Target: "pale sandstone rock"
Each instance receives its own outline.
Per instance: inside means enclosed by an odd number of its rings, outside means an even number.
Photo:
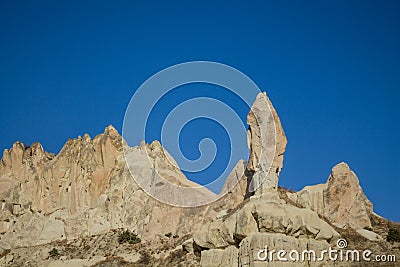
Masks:
[[[251,213],[252,207],[251,205],[245,205],[239,209],[235,212],[231,213],[228,215],[203,226],[200,231],[196,232],[194,235],[194,240],[195,244],[201,247],[206,248],[224,248],[230,245],[236,244],[240,240],[246,237],[247,235],[258,231],[257,224]]]
[[[192,207],[210,203],[218,197],[206,188],[199,185],[187,179],[177,166],[176,162],[172,161],[172,158],[166,150],[161,145],[158,141],[154,141],[151,145],[143,144],[141,146],[126,150],[125,153],[127,164],[132,175],[141,188],[162,202],[177,206],[186,207]]]
[[[231,172],[228,176],[218,196],[224,199],[228,199],[234,203],[241,203],[244,199],[249,197],[248,186],[248,179],[250,174],[246,168],[247,162],[243,160],[239,160]],[[226,215],[225,213],[222,217]]]
[[[334,262],[329,262],[327,259],[321,262],[305,261],[289,261],[289,256],[287,253],[285,256],[288,260],[286,262],[278,260],[276,253],[272,255],[272,260],[269,256],[269,252],[273,250],[277,251],[284,250],[288,253],[293,250],[298,251],[300,255],[299,257],[301,260],[301,253],[306,250],[315,250],[316,255],[320,255],[321,251],[328,249],[329,244],[323,241],[301,239],[282,234],[266,233],[256,233],[246,238],[240,243],[239,252],[239,264],[236,266],[245,267],[278,266],[334,266]],[[265,253],[259,253],[261,249],[264,251],[267,246],[267,258],[264,260]],[[308,254],[305,254],[305,258],[308,259]],[[297,257],[294,253],[292,257]]]
[[[238,266],[238,249],[234,246],[230,246],[224,250],[220,249],[215,249],[205,250],[201,252],[201,261],[200,263],[202,267],[217,267],[234,266]]]
[[[41,232],[40,233],[37,244],[43,244],[59,240],[63,240],[67,238],[66,237],[64,229],[64,224],[63,222],[59,220],[53,219],[54,220],[50,220],[46,221]]]
[[[191,209],[174,207],[158,202],[144,192],[132,178],[126,164],[122,147],[127,146],[113,126],[108,126],[103,133],[92,139],[87,135],[68,141],[57,156],[46,153],[38,143],[28,147],[19,142],[15,143],[11,149],[4,152],[4,156],[0,163],[0,184],[4,185],[0,190],[2,205],[0,212],[1,229],[3,233],[1,243],[12,247],[29,246],[53,241],[58,236],[58,240],[73,240],[84,236],[101,234],[112,229],[127,228],[136,232],[145,240],[157,240],[159,236],[172,232],[180,236],[191,234],[200,229],[201,225],[212,221],[221,210],[233,209],[243,200],[244,190],[237,194],[238,187],[232,188],[232,193],[214,202],[210,205]],[[139,163],[145,158],[153,159],[158,170],[171,181],[185,187],[198,185],[188,180],[170,161],[167,153],[158,142],[130,149]],[[151,168],[138,164],[137,172],[144,175],[151,174]],[[44,225],[55,223],[54,231]],[[204,194],[211,194],[208,190],[199,189]]]
[[[123,258],[125,261],[130,262],[135,262],[139,260],[140,258],[140,254],[138,253],[124,253],[122,254],[118,254],[118,256]]]
[[[256,221],[259,232],[266,232],[281,233],[296,237],[305,237],[320,240],[324,240],[328,242],[335,241],[339,238],[339,234],[327,223],[321,219],[319,217],[317,213],[308,209],[302,209],[297,207],[269,202],[266,203],[258,200],[253,205],[252,213]]]
[[[9,230],[10,226],[10,222],[5,221],[1,221],[3,222],[0,222],[0,234],[4,234],[5,233]]]
[[[116,155],[120,154],[122,144],[120,137],[112,126],[106,128],[105,133],[91,140],[88,135],[74,140],[69,140],[57,156],[44,152],[42,147],[38,142],[28,147],[19,142],[15,143],[11,149],[5,151],[0,164],[0,177],[8,176],[13,181],[0,193],[4,204],[1,211],[0,217],[8,216],[7,220],[14,222],[4,236],[6,241],[17,246],[42,243],[65,239],[66,235],[63,229],[63,221],[48,221],[50,227],[46,227],[48,216],[58,210],[66,211],[63,219],[74,216],[78,210],[95,207],[97,198],[107,185],[108,181],[107,177],[115,166]],[[82,234],[82,229],[79,229],[75,236]],[[11,211],[12,215],[7,215],[7,209]],[[12,205],[11,209],[7,208]]]
[[[335,166],[332,170],[327,182],[323,184],[312,186],[307,186],[296,194],[297,195],[296,202],[305,207],[311,209],[324,216],[332,223],[342,228],[350,227],[356,230],[371,226],[370,217],[373,208],[372,204],[365,195],[359,183],[359,181],[355,173],[351,170],[347,164],[342,162]]]
[[[262,196],[265,192],[277,190],[279,175],[283,165],[283,155],[286,148],[287,140],[277,113],[265,92],[257,95],[257,97],[247,117],[247,124],[249,125],[248,134],[248,144],[250,151],[250,158],[247,166],[247,170],[253,173],[251,182],[249,185],[249,191],[255,191],[256,196]]]
[[[50,213],[57,209],[64,208],[68,209],[72,215],[79,207],[94,207],[100,192],[104,190],[108,182],[107,175],[115,165],[115,158],[120,152],[122,146],[120,137],[112,126],[106,128],[105,133],[97,136],[92,141],[86,134],[84,138],[80,138],[68,141],[56,157],[51,157],[44,153],[40,144],[36,143],[29,147],[25,146],[17,141],[9,151],[5,150],[0,166],[0,174],[6,174],[20,182],[18,192],[14,192],[10,198],[14,199],[14,204],[25,205],[30,205],[33,211],[41,211],[44,213]]]
[[[372,231],[371,231],[364,229],[359,229],[358,228],[357,233],[371,241],[383,241],[383,238],[379,235]]]
[[[53,260],[49,260],[45,266],[50,267],[86,267],[95,265],[95,264],[105,260],[107,258],[103,257],[95,257],[91,259],[81,259]]]
[[[234,240],[231,236],[232,229],[228,229],[224,223],[224,222],[220,220],[215,221],[210,223],[203,226],[200,231],[197,232],[194,237],[194,242],[199,246],[203,248],[224,248],[230,245],[230,244],[234,244]]]
[[[219,194],[222,195],[226,194],[230,194],[235,191],[236,187],[238,187],[239,191],[243,193],[242,194],[238,194],[238,197],[244,198],[245,196],[247,184],[246,178],[245,180],[244,175],[246,168],[247,162],[243,160],[239,160],[231,172],[228,176]]]
[[[0,266],[6,266],[8,265],[13,261],[14,257],[12,254],[8,254],[5,256],[0,258]]]
[[[228,215],[228,210],[223,210],[217,214],[216,219],[221,219],[226,216]]]
[[[238,210],[235,216],[235,227],[234,234],[236,238],[241,240],[252,233],[258,232],[258,228],[257,223],[253,215],[252,214],[252,210],[253,206],[251,204],[247,203],[247,204],[242,207],[242,208]]]
[[[184,250],[190,253],[193,253],[195,249],[194,246],[194,242],[193,238],[191,238],[187,240],[182,244],[183,251]]]
[[[317,213],[308,209],[304,209],[276,202],[269,202],[263,199],[252,199],[235,212],[222,219],[216,220],[208,224],[203,226],[201,230],[194,235],[194,242],[199,246],[204,248],[219,249],[224,248],[236,244],[248,236],[258,232],[280,233],[298,238],[313,239],[333,243],[339,238],[339,234],[327,223],[318,217]]]
[[[132,174],[148,179],[148,190],[155,190],[163,196],[185,201],[187,197],[174,195],[166,182],[186,188],[199,186],[186,179],[166,150],[157,142],[129,149],[113,126],[107,127],[103,133],[92,139],[87,135],[68,141],[57,156],[45,152],[38,142],[29,147],[17,141],[10,150],[5,150],[0,165],[0,197],[3,202],[0,212],[0,230],[5,233],[1,235],[0,246],[2,250],[35,245],[67,238],[68,242],[90,235],[101,235],[112,229],[122,228],[132,230],[138,234],[144,242],[155,248],[163,245],[159,240],[168,232],[181,236],[196,234],[181,246],[192,254],[195,249],[203,249],[201,260],[202,266],[271,266],[254,258],[254,251],[266,244],[273,247],[296,248],[311,247],[322,249],[338,238],[338,233],[328,224],[317,216],[317,212],[337,224],[350,221],[353,227],[369,226],[365,215],[372,211],[372,206],[361,190],[357,178],[346,165],[340,164],[334,168],[326,185],[305,188],[299,193],[288,193],[289,199],[307,207],[303,209],[292,206],[279,196],[276,190],[280,171],[283,165],[283,155],[287,142],[277,113],[265,94],[259,94],[248,117],[250,158],[249,162],[239,161],[227,180],[220,194],[220,199],[208,205],[189,209],[170,206],[157,201],[145,193],[132,178],[124,157],[123,148],[127,151],[127,161],[134,165]],[[86,259],[47,261],[54,264],[90,264]],[[216,197],[210,192],[201,188],[194,201]],[[259,187],[253,197],[249,198],[249,182],[253,177]],[[341,207],[337,198],[341,198],[343,190],[345,207]],[[325,205],[331,216],[324,215]],[[276,261],[272,266],[281,266]],[[239,255],[236,246],[240,244]]]

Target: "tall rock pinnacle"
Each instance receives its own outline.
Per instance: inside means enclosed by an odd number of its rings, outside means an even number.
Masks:
[[[265,193],[269,191],[276,191],[280,172],[283,166],[283,156],[287,144],[287,140],[278,115],[271,102],[265,92],[257,95],[256,99],[247,117],[248,131],[248,144],[250,151],[250,156],[246,171],[252,173],[248,191],[255,191],[255,195],[260,197]]]

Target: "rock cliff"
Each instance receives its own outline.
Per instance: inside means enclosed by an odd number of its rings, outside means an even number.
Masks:
[[[399,246],[385,241],[388,228],[400,228],[398,224],[390,222],[376,215],[370,202],[362,191],[358,178],[345,162],[334,166],[326,184],[305,187],[300,192],[290,192],[277,186],[287,142],[285,134],[277,113],[268,97],[264,93],[258,95],[247,118],[250,155],[249,161],[239,161],[227,179],[218,199],[206,205],[190,208],[172,206],[158,201],[145,192],[151,192],[183,203],[216,198],[215,194],[201,187],[194,194],[175,194],[171,185],[185,188],[200,187],[187,179],[177,167],[172,158],[158,141],[132,148],[128,146],[113,126],[108,126],[103,133],[92,138],[88,135],[69,140],[57,155],[45,152],[42,146],[38,143],[27,146],[17,141],[10,149],[4,151],[0,164],[0,196],[2,203],[0,214],[0,266],[280,266],[350,266],[339,262],[323,261],[318,263],[310,261],[294,262],[263,261],[256,254],[267,246],[271,250],[314,250],[318,252],[334,246],[339,238],[346,238],[351,248],[362,249],[366,247],[374,248],[376,253],[389,251],[399,257]],[[118,241],[124,229],[134,232],[142,241],[138,244],[126,244]],[[143,179],[147,184],[139,186],[136,179]]]
[[[36,143],[29,147],[18,142],[14,144],[10,150],[5,150],[0,166],[0,181],[2,185],[0,193],[2,204],[1,214],[2,236],[0,244],[3,248],[12,248],[30,245],[36,245],[64,239],[71,240],[76,238],[104,233],[111,229],[130,228],[143,235],[163,235],[168,232],[184,235],[190,232],[187,228],[194,229],[201,223],[215,217],[222,205],[227,208],[235,206],[235,202],[225,203],[219,200],[210,206],[191,210],[179,208],[160,203],[146,194],[135,182],[126,166],[122,150],[124,144],[121,135],[110,125],[103,133],[92,139],[87,135],[67,142],[58,155],[54,156],[44,152],[42,146]],[[137,171],[146,174],[152,172],[152,166],[139,166],[146,161],[148,153],[156,162],[158,171],[173,182],[183,186],[194,186],[193,182],[189,181],[180,171],[166,160],[166,152],[156,140],[151,144],[143,144],[138,147],[132,148],[127,158],[138,164]],[[204,189],[204,195],[213,193]],[[196,218],[199,214],[203,217],[200,221]]]
[[[343,228],[349,227],[355,229],[371,228],[371,224],[370,217],[373,212],[373,206],[364,193],[361,187],[358,179],[355,173],[351,171],[348,165],[342,162],[334,166],[326,183],[312,186],[308,186],[296,193],[288,195],[293,201],[322,215],[332,223],[338,227]]]
[[[251,194],[255,193],[257,196],[261,196],[262,194],[277,190],[278,184],[279,174],[283,166],[283,158],[287,143],[287,140],[279,118],[275,109],[264,91],[258,95],[247,117],[248,131],[248,146],[250,150],[250,155],[246,170],[251,173],[251,178],[248,187],[248,189]]]

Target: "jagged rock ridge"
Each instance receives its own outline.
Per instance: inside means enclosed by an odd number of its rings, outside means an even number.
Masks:
[[[128,170],[123,152],[124,148],[129,150],[128,158],[138,165],[133,175],[151,176],[153,166],[143,167],[142,163],[150,156],[160,172],[172,183],[184,186],[194,186],[168,159],[168,154],[158,142],[128,149],[123,139],[111,125],[103,133],[92,139],[87,135],[68,141],[57,156],[45,152],[39,142],[28,147],[17,141],[10,150],[5,150],[0,165],[0,196],[2,203],[0,214],[0,250],[1,254],[0,265],[18,266],[22,265],[59,266],[73,264],[77,266],[138,263],[143,261],[144,254],[148,266],[169,266],[173,262],[188,266],[277,266],[277,262],[268,264],[257,259],[254,252],[267,245],[272,249],[297,249],[312,248],[319,251],[333,245],[339,237],[350,233],[350,237],[361,238],[363,244],[374,246],[380,251],[394,249],[383,240],[384,236],[362,228],[375,227],[389,222],[373,214],[372,205],[362,191],[357,177],[346,164],[341,163],[334,167],[326,184],[308,187],[294,193],[278,189],[279,174],[283,166],[283,158],[287,141],[277,113],[265,93],[258,96],[248,116],[250,159],[248,163],[240,161],[227,179],[222,191],[226,196],[206,206],[194,208],[180,208],[160,203],[148,195],[138,186]],[[129,229],[137,233],[142,239],[141,247],[117,245],[116,239],[119,229]],[[55,246],[64,254],[57,259],[49,258],[48,251]],[[274,131],[270,132],[269,124],[274,123]],[[331,266],[332,262],[323,262],[324,266]],[[261,136],[269,136],[266,140]],[[158,184],[150,181],[151,185]]]
[[[145,242],[151,243],[153,248],[163,246],[163,236],[167,233],[171,233],[175,236],[183,236],[190,235],[204,223],[212,220],[223,208],[232,209],[242,201],[244,193],[232,191],[231,197],[221,199],[208,206],[191,209],[178,208],[158,202],[147,194],[135,183],[126,165],[123,150],[125,143],[114,127],[108,126],[103,133],[92,139],[88,134],[68,141],[57,155],[46,153],[40,144],[36,143],[29,147],[19,142],[15,143],[10,150],[5,150],[0,165],[0,196],[2,203],[0,214],[0,228],[1,232],[0,249],[1,253],[23,247],[41,245],[63,240],[70,241],[108,233],[111,229],[131,229],[140,235]],[[157,169],[173,182],[185,186],[197,186],[190,181],[166,159],[166,152],[156,140],[151,144],[145,144],[131,149],[129,156],[141,163],[149,156],[154,159]],[[151,171],[149,167],[139,170],[145,172]]]

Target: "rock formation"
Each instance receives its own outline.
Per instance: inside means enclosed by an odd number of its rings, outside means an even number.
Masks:
[[[287,140],[277,113],[265,92],[258,95],[247,117],[248,131],[248,144],[250,151],[250,156],[247,167],[247,170],[252,173],[249,185],[249,191],[259,196],[267,192],[277,190],[278,184],[279,174],[283,166],[283,156],[287,144]]]
[[[15,143],[10,150],[5,150],[0,165],[0,194],[2,205],[0,212],[0,229],[2,235],[0,241],[0,252],[31,246],[41,245],[64,240],[69,241],[99,235],[103,235],[114,229],[132,229],[155,248],[163,245],[164,234],[170,233],[175,236],[186,236],[201,228],[202,224],[211,221],[224,209],[232,209],[242,201],[243,197],[236,197],[245,193],[236,193],[236,188],[232,188],[232,198],[225,198],[217,201],[208,206],[190,209],[175,207],[161,203],[151,197],[138,186],[128,170],[123,152],[123,146],[126,145],[122,138],[112,126],[108,126],[103,133],[92,139],[87,135],[68,141],[57,155],[46,153],[40,144],[36,143],[29,147],[19,142]],[[148,156],[153,159],[159,172],[171,182],[184,186],[197,186],[189,180],[167,160],[166,152],[158,141],[151,144],[143,144],[130,150],[127,158],[139,164],[136,175],[145,175],[152,172],[152,167],[139,165],[147,162]],[[214,194],[206,190],[199,190],[205,194]]]
[[[305,207],[315,211],[328,219],[332,223],[341,228],[349,227],[355,229],[371,228],[371,224],[370,217],[372,213],[373,206],[364,193],[360,185],[356,174],[351,170],[347,164],[342,162],[333,167],[332,171],[326,183],[312,186],[307,186],[300,191],[294,194],[288,194],[292,200]]]
[[[295,262],[264,261],[256,254],[267,246],[269,250],[314,250],[319,252],[330,247],[335,247],[337,239],[346,237],[354,248],[372,247],[378,252],[391,252],[399,257],[399,248],[385,241],[387,228],[400,226],[374,214],[372,205],[363,192],[357,177],[344,162],[334,167],[326,184],[306,187],[298,192],[289,192],[278,187],[279,174],[283,166],[283,158],[287,141],[277,113],[265,93],[258,95],[247,118],[250,158],[248,162],[239,161],[227,180],[217,201],[194,208],[175,207],[158,201],[146,193],[152,190],[161,196],[189,203],[215,197],[212,192],[201,187],[194,196],[174,194],[171,185],[184,188],[199,187],[184,176],[168,153],[158,141],[130,148],[112,126],[107,127],[103,133],[93,138],[87,135],[68,141],[57,155],[45,152],[39,143],[27,146],[17,141],[10,150],[5,150],[0,165],[0,196],[2,203],[0,214],[0,266],[250,266],[350,266],[331,261],[315,262],[310,260]],[[140,236],[141,244],[124,244],[117,241],[123,229],[128,229]],[[143,187],[138,186],[137,179],[143,179],[147,184]]]
[[[158,200],[176,206],[189,207],[200,206],[211,202],[218,197],[206,188],[199,185],[187,179],[183,173],[175,166],[178,166],[171,156],[161,145],[158,141],[154,141],[151,145],[147,145],[143,143],[140,147],[128,148],[125,151],[125,155],[126,161],[132,176],[142,189]]]

